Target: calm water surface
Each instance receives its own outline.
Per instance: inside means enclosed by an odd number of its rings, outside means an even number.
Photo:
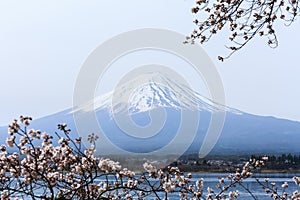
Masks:
[[[282,190],[281,186],[284,182],[288,182],[289,186],[285,191],[289,193],[289,194],[296,190],[300,191],[300,187],[296,185],[292,179],[295,176],[300,176],[300,174],[281,174],[277,173],[279,174],[257,174],[252,178],[251,178],[244,180],[243,184],[246,188],[250,190],[255,197],[260,200],[271,199],[268,194],[266,194],[260,185],[256,182],[255,178],[259,178],[263,182],[264,178],[269,178],[269,184],[272,182],[276,183],[276,184],[278,188],[279,194],[282,194]],[[216,193],[217,192],[219,191],[216,187],[217,182],[218,184],[218,177],[222,177],[226,178],[228,174],[196,174],[192,177],[194,182],[200,178],[204,178],[204,188],[210,187],[214,189]],[[253,199],[249,193],[243,188],[241,186],[237,185],[237,187],[231,189],[231,191],[238,190],[241,196],[237,199]],[[229,181],[225,179],[226,183],[230,183]]]
[[[250,190],[255,197],[260,200],[264,200],[271,199],[268,194],[266,194],[259,184],[256,182],[255,178],[260,178],[261,182],[265,178],[269,178],[269,183],[274,182],[278,187],[279,194],[282,194],[282,190],[281,186],[284,182],[288,182],[289,186],[285,191],[290,194],[296,190],[300,191],[300,187],[295,185],[294,181],[291,179],[295,176],[300,176],[300,174],[282,174],[278,173],[276,174],[255,174],[255,177],[244,180],[243,185]],[[208,174],[193,174],[192,181],[195,182],[203,177],[204,181],[204,187],[203,189],[206,196],[207,192],[207,187],[213,188],[216,193],[219,193],[219,189],[215,186],[219,183],[219,178],[221,177],[225,178],[225,183],[230,183],[226,178],[229,174],[215,173],[210,173]],[[238,190],[240,194],[238,200],[249,200],[253,199],[249,193],[245,189],[238,185],[234,188],[232,188],[228,191],[233,191]],[[180,199],[178,193],[173,194],[168,194],[168,197],[170,200],[175,199]],[[154,195],[153,197],[146,197],[150,200],[155,199]],[[105,179],[99,179],[96,181],[105,181]],[[165,196],[161,196],[162,198]]]
[[[264,189],[256,182],[255,178],[259,178],[263,182],[265,178],[269,178],[269,184],[272,182],[276,183],[280,196],[284,189],[280,187],[284,182],[288,182],[289,186],[285,191],[291,194],[296,190],[300,191],[300,187],[296,185],[292,179],[295,176],[300,176],[300,174],[283,174],[277,173],[275,174],[257,174],[252,178],[244,180],[243,185],[252,192],[256,199],[263,200],[272,199],[269,195],[265,193]],[[228,174],[218,173],[210,173],[208,174],[193,174],[192,181],[195,182],[203,177],[204,181],[204,187],[203,189],[206,195],[207,193],[207,187],[213,188],[216,194],[220,191],[216,186],[219,182],[219,178],[222,177],[226,180],[225,183],[230,184],[230,181],[225,178],[229,175]],[[233,191],[238,190],[240,195],[238,199],[241,200],[253,199],[251,195],[241,186],[237,185],[236,187],[230,189],[229,191]],[[173,194],[168,194],[168,197],[170,200],[175,199],[180,199],[178,193]],[[153,197],[149,197],[146,199],[155,199],[154,195]]]

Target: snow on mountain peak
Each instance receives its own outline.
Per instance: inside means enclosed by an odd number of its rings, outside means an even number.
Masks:
[[[97,97],[93,100],[78,108],[73,110],[73,112],[82,111],[86,112],[94,110],[107,109],[112,113],[127,112],[131,114],[148,111],[159,107],[179,109],[200,110],[205,110],[210,112],[225,111],[229,111],[239,113],[239,111],[230,108],[212,101],[191,89],[188,85],[176,80],[158,72],[154,73],[150,73],[142,74],[116,87],[115,90]]]

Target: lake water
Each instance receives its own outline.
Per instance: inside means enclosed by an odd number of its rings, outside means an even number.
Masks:
[[[276,183],[280,196],[284,189],[280,186],[286,181],[290,186],[284,190],[290,194],[296,190],[300,191],[300,187],[296,185],[292,179],[295,176],[300,176],[300,174],[282,174],[278,173],[276,174],[255,174],[255,177],[244,180],[243,185],[250,190],[255,197],[259,200],[263,200],[272,199],[269,195],[265,193],[264,189],[256,182],[255,178],[259,178],[263,182],[265,178],[269,178],[269,186],[271,182]],[[203,177],[204,181],[204,185],[203,189],[205,194],[207,194],[207,187],[213,188],[217,194],[220,190],[216,186],[219,182],[219,177],[223,177],[225,179],[225,183],[230,183],[226,178],[229,174],[215,173],[211,173],[207,174],[193,174],[192,181],[195,182]],[[253,199],[249,193],[244,189],[238,185],[235,187],[230,189],[229,191],[233,191],[238,190],[240,195],[238,199],[241,200],[249,200]],[[168,194],[168,197],[170,200],[175,199],[180,199],[178,193],[173,194]],[[149,197],[146,199],[155,199],[154,195],[153,197]],[[228,192],[225,193],[228,194]]]
[[[269,178],[269,183],[273,182],[276,183],[280,195],[282,194],[283,188],[280,187],[284,182],[288,182],[289,186],[285,191],[290,194],[296,190],[300,191],[300,187],[296,185],[292,179],[295,176],[300,176],[300,174],[283,174],[277,173],[279,174],[255,174],[255,177],[244,180],[243,185],[250,190],[255,197],[259,200],[267,200],[267,199],[271,200],[270,196],[264,192],[260,185],[256,182],[255,178],[260,178],[261,182],[265,178]],[[203,177],[204,181],[204,186],[203,188],[205,196],[208,193],[206,189],[209,187],[214,189],[215,193],[219,193],[219,190],[216,186],[219,181],[219,177],[223,177],[225,179],[225,183],[230,183],[226,178],[229,174],[215,173],[211,173],[207,174],[193,174],[191,181],[195,182]],[[240,195],[238,200],[249,200],[253,199],[249,193],[244,189],[238,185],[234,188],[232,188],[228,191],[233,191],[238,190]],[[180,199],[178,193],[173,194],[168,194],[168,198],[171,200],[176,199]],[[97,179],[97,182],[104,181],[106,179]],[[154,195],[153,197],[148,197],[145,199],[155,199]],[[162,198],[165,196],[161,196]],[[228,194],[228,192],[225,193]]]
[[[272,182],[276,183],[276,184],[278,188],[279,194],[282,194],[282,190],[281,186],[284,182],[288,182],[289,186],[285,191],[289,193],[290,195],[293,191],[297,190],[300,191],[300,187],[296,185],[292,179],[295,176],[300,176],[300,174],[255,174],[255,178],[253,178],[251,178],[244,180],[244,186],[246,186],[252,193],[257,199],[262,200],[271,199],[269,195],[265,193],[264,189],[257,183],[255,179],[256,178],[260,178],[261,182],[265,178],[269,178],[269,184]],[[229,174],[217,174],[211,173],[213,174],[193,174],[192,182],[198,180],[203,177],[204,181],[205,194],[207,194],[206,188],[209,187],[213,188],[215,192],[219,192],[219,189],[216,188],[216,184],[217,184],[219,180],[218,178],[221,177],[225,178],[225,179],[226,183],[230,183],[229,182],[226,178]],[[229,190],[231,191],[238,190],[240,194],[239,198],[237,199],[253,199],[249,193],[244,189],[241,186],[237,185],[238,186]],[[170,199],[178,199],[178,193],[177,195],[170,197]]]

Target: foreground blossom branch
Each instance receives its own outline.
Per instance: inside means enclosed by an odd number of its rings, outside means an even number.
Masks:
[[[299,13],[300,7],[298,0],[254,0],[250,1],[246,0],[219,0],[215,1],[203,0],[197,0],[195,5],[192,9],[192,13],[197,14],[196,18],[194,22],[197,27],[187,38],[187,42],[193,43],[196,41],[202,43],[209,41],[212,36],[218,33],[225,28],[229,30],[230,34],[228,38],[231,44],[228,48],[231,51],[229,55],[225,57],[219,56],[219,60],[223,61],[225,59],[231,56],[235,52],[242,48],[257,35],[267,38],[267,44],[274,49],[278,44],[275,28],[275,23],[281,19],[285,25],[289,25],[294,22]]]
[[[99,137],[93,133],[87,138],[91,144],[91,148],[83,148],[81,142],[81,138],[72,139],[69,135],[71,130],[67,128],[67,124],[58,124],[59,131],[52,135],[33,129],[29,129],[31,118],[21,116],[19,121],[15,120],[9,125],[8,132],[10,136],[6,141],[8,146],[3,144],[0,149],[0,199],[9,199],[125,199],[129,200],[134,199],[219,199],[235,199],[239,197],[239,192],[234,188],[239,184],[253,199],[257,199],[244,185],[244,180],[252,177],[255,170],[263,166],[265,158],[261,161],[253,159],[246,163],[243,169],[237,169],[235,173],[219,179],[219,182],[214,189],[210,187],[205,188],[203,179],[193,179],[192,173],[184,174],[176,167],[166,167],[162,169],[157,168],[149,162],[144,163],[145,173],[137,174],[134,172],[122,167],[119,162],[114,161],[107,158],[99,158],[95,157],[95,142]],[[264,182],[257,179],[258,184],[262,186],[265,191],[272,199],[300,199],[298,191],[289,194],[283,190],[288,186],[287,182],[282,185],[283,191],[280,193],[275,183],[268,184],[267,178]],[[294,177],[294,182],[300,187],[300,177]]]

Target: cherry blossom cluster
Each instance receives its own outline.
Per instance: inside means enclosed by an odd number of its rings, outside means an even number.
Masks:
[[[187,38],[187,42],[193,42],[198,41],[201,43],[207,42],[213,35],[218,33],[226,27],[229,31],[228,39],[231,41],[231,46],[227,47],[232,51],[226,58],[228,58],[231,54],[245,46],[255,35],[264,36],[268,38],[267,41],[268,45],[275,48],[278,44],[274,26],[278,19],[283,20],[286,25],[291,24],[299,14],[300,9],[298,0],[255,0],[251,1],[245,0],[218,0],[214,1],[204,0],[196,0],[196,4],[192,9],[192,13],[197,14],[197,16],[194,22],[197,27]],[[219,56],[219,60],[224,61],[223,57]]]
[[[124,199],[128,200],[135,199],[174,199],[174,195],[179,199],[239,199],[240,193],[235,187],[240,186],[246,191],[256,200],[255,196],[244,185],[244,180],[253,177],[254,172],[263,166],[267,157],[263,157],[261,161],[253,159],[246,163],[242,169],[236,169],[235,173],[230,174],[226,177],[220,177],[216,187],[205,187],[205,180],[201,178],[195,180],[191,173],[184,174],[176,167],[157,168],[150,162],[146,162],[143,166],[146,172],[138,174],[122,167],[120,163],[107,158],[99,158],[95,156],[95,142],[98,138],[96,134],[91,134],[88,139],[91,143],[90,148],[84,148],[81,144],[81,138],[72,139],[69,134],[71,130],[64,124],[59,124],[57,129],[61,132],[50,134],[29,128],[32,118],[21,116],[19,121],[15,120],[9,125],[8,130],[9,137],[6,141],[7,145],[3,144],[0,148],[0,199],[6,200],[11,199]],[[290,195],[284,190],[289,187],[288,183],[282,183],[281,187],[283,192],[279,193],[278,186],[267,179],[263,181],[257,179],[257,181],[271,198],[276,199],[300,199],[299,192],[295,191]],[[294,177],[293,179],[296,185],[300,186],[300,177]]]

